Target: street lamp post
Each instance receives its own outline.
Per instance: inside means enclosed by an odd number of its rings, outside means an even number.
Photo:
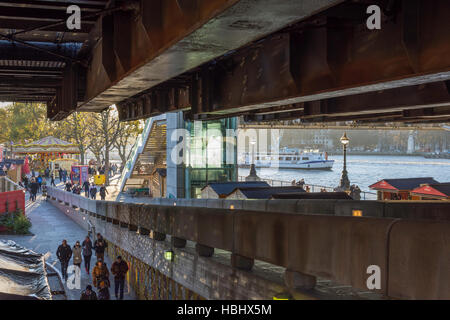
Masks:
[[[260,178],[257,176],[255,164],[255,151],[256,139],[252,139],[250,142],[250,143],[252,146],[252,162],[250,166],[250,170],[249,177],[248,175],[245,179],[245,181],[260,181]]]
[[[340,184],[340,188],[341,188],[347,191],[350,187],[350,183],[347,172],[346,165],[346,155],[347,145],[349,144],[349,140],[347,137],[345,131],[344,134],[340,139],[341,142],[343,146],[343,158],[344,156],[343,169]]]

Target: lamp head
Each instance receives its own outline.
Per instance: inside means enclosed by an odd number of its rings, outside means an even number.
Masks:
[[[349,140],[347,136],[346,137],[346,133],[345,131],[343,135],[340,139],[341,143],[345,146],[349,144]]]

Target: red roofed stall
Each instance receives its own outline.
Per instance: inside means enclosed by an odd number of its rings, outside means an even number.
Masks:
[[[445,183],[431,184],[423,185],[411,191],[411,194],[414,196],[420,197],[420,200],[443,200],[450,201],[450,181]]]
[[[411,191],[425,184],[439,184],[439,182],[430,177],[421,177],[419,178],[410,178],[388,179],[384,179],[373,184],[368,187],[374,190],[377,190],[377,200],[421,200],[420,196],[413,195]]]

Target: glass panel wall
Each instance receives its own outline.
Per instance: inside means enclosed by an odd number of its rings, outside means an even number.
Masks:
[[[199,198],[201,194],[201,189],[209,183],[218,182],[237,181],[237,141],[236,136],[237,122],[237,118],[228,118],[226,119],[207,121],[187,121],[185,125],[188,133],[187,142],[188,145],[185,162],[186,166],[185,168],[186,196],[189,198]]]

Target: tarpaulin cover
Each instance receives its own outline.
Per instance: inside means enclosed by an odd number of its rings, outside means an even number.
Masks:
[[[0,240],[0,298],[5,298],[30,299],[36,299],[51,300],[52,298],[46,275],[45,262],[43,255],[34,252],[19,245],[12,241],[6,241]]]

